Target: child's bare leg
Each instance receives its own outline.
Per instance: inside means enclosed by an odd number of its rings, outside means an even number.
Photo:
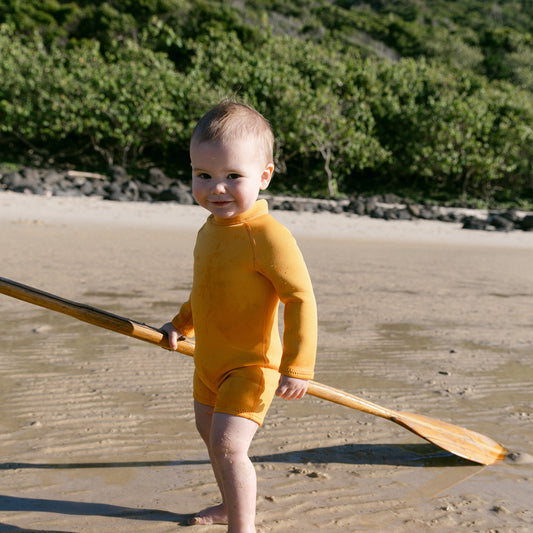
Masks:
[[[211,524],[227,524],[227,514],[225,509],[224,500],[223,489],[215,463],[212,456],[210,442],[211,428],[213,413],[213,408],[199,403],[195,401],[194,405],[196,422],[196,426],[200,434],[206,445],[215,477],[221,493],[223,503],[218,505],[207,508],[202,511],[189,520],[190,525]]]
[[[207,508],[192,519],[190,523],[197,524],[228,523],[229,527],[228,533],[247,533],[255,531],[256,482],[255,470],[248,456],[248,449],[258,427],[256,423],[250,420],[235,416],[218,413],[213,414],[212,408],[195,402],[195,410],[197,427],[208,449],[214,473],[222,495],[223,501],[222,505]]]
[[[252,440],[259,426],[252,420],[222,413],[213,413],[210,438],[210,453],[222,490],[224,506],[228,519],[228,533],[255,533],[256,494],[257,486],[255,469],[248,456],[248,450]]]

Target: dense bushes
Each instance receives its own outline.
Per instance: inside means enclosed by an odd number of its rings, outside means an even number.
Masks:
[[[25,145],[44,164],[73,160],[82,156],[94,161],[94,155],[99,154],[106,164],[130,165],[142,158],[144,151],[155,148],[155,153],[162,157],[171,145],[176,144],[186,150],[190,124],[204,108],[204,101],[214,99],[202,90],[200,80],[191,73],[187,76],[177,72],[166,56],[128,41],[115,46],[104,55],[100,51],[98,42],[84,41],[78,46],[66,49],[54,45],[48,50],[38,35],[21,39],[5,26],[0,29],[0,50],[9,50],[0,63],[0,75],[3,82],[0,86],[0,132],[4,146],[14,142]]]
[[[472,76],[461,75],[430,66],[423,61],[403,60],[396,65],[382,64],[376,69],[376,79],[371,82],[375,96],[371,101],[371,108],[377,124],[377,137],[392,153],[388,169],[389,175],[397,177],[392,183],[397,187],[409,183],[413,189],[420,189],[428,194],[446,193],[458,196],[473,194],[487,200],[496,197],[504,198],[506,190],[513,189],[520,181],[525,188],[531,187],[533,137],[532,133],[533,111],[531,95],[517,90],[510,86],[490,84]],[[382,92],[376,95],[375,86]],[[371,68],[368,64],[367,75]]]
[[[470,32],[455,38],[448,32],[439,42],[450,50],[468,50],[462,59],[437,62],[438,42],[428,42],[429,28],[417,23],[418,3],[394,2],[380,18],[374,11],[358,12],[326,2],[284,3],[283,16],[295,21],[292,27],[299,36],[280,34],[261,10],[277,2],[254,3],[255,11],[245,11],[202,0],[153,0],[100,3],[49,1],[45,3],[0,2],[0,14],[11,23],[0,26],[0,154],[4,160],[27,157],[42,165],[84,164],[99,167],[120,163],[133,172],[140,166],[156,164],[172,172],[188,170],[187,147],[192,124],[208,106],[223,97],[234,96],[258,107],[271,121],[276,133],[278,178],[273,185],[277,190],[332,195],[384,189],[443,198],[471,197],[515,202],[533,197],[533,101],[521,53],[529,47],[527,34],[508,31],[509,51],[517,57],[507,77],[493,69],[492,81],[481,74],[490,62]],[[351,44],[355,26],[382,38],[391,51],[414,57],[392,61],[371,55],[368,47]],[[483,27],[486,50],[492,46]]]

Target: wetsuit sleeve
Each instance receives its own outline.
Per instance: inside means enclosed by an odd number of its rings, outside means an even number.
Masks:
[[[315,298],[309,274],[301,252],[295,240],[287,228],[277,222],[258,231],[254,238],[256,246],[256,268],[271,281],[284,307],[283,353],[280,368],[281,373],[288,376],[304,379],[311,379],[314,374],[314,367],[316,355],[317,335],[317,314]]]
[[[173,318],[171,322],[174,327],[183,335],[187,337],[194,337],[194,332],[192,312],[190,300],[189,300],[182,305],[178,314]]]

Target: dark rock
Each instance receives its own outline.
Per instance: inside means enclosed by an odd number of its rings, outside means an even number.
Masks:
[[[22,176],[26,179],[28,183],[35,184],[40,183],[41,180],[39,171],[37,169],[29,168],[24,168],[21,172]]]
[[[386,220],[397,220],[398,218],[398,212],[396,209],[390,208],[392,209],[386,209],[384,212],[384,216],[382,217]]]
[[[74,186],[73,182],[69,179],[65,177],[64,177],[57,183],[56,188],[60,190],[69,190],[73,188],[74,188]]]
[[[365,209],[366,213],[372,213],[372,211],[376,209],[377,205],[381,201],[381,197],[380,197],[376,195],[366,198],[365,203]]]
[[[24,180],[22,176],[19,172],[11,172],[4,175],[2,179],[2,182],[7,189],[12,190],[24,184]]]
[[[113,201],[128,201],[127,197],[122,193],[122,189],[120,183],[108,183],[104,188],[104,192],[103,199]]]
[[[67,189],[55,188],[53,190],[53,195],[59,197],[79,197],[83,196],[83,194],[80,189],[72,187],[72,188]]]
[[[418,217],[424,220],[432,220],[436,219],[438,215],[435,209],[431,207],[421,207],[419,211],[419,213]]]
[[[397,210],[397,218],[400,220],[412,220],[413,217],[407,208],[401,208]]]
[[[316,207],[307,203],[304,201],[298,200],[294,200],[292,203],[292,210],[298,212],[314,211]]]
[[[457,222],[461,223],[465,220],[465,215],[462,213],[454,211],[450,212],[446,215],[445,216],[450,219],[451,222]]]
[[[495,215],[489,218],[489,223],[490,225],[502,231],[511,231],[514,227],[514,222],[503,216],[499,215]]]
[[[449,214],[440,214],[436,219],[442,222],[447,222],[452,223],[450,222],[455,222],[456,220],[452,213],[447,213]]]
[[[346,207],[346,211],[349,212],[354,213],[360,216],[365,215],[366,211],[366,207],[365,203],[362,199],[358,198],[351,200],[347,206]]]
[[[22,185],[20,185],[11,189],[14,192],[26,194],[41,194],[45,191],[43,189],[39,189],[35,184],[30,184],[26,183]]]
[[[40,181],[29,183],[28,184],[24,192],[29,192],[36,195],[44,195],[46,191],[45,187],[44,187]]]
[[[75,177],[70,177],[70,179],[74,187],[79,188],[81,188],[87,181],[87,179],[85,177],[81,176],[73,176]]]
[[[63,177],[63,175],[54,170],[49,170],[43,175],[42,180],[45,184],[49,186],[53,186],[57,184]]]
[[[143,182],[138,182],[139,194],[139,199],[145,201],[151,202],[157,199],[157,197],[161,190],[155,186],[149,183]]]
[[[108,182],[100,181],[95,181],[97,182],[92,182],[94,189],[93,195],[99,196],[103,197],[105,193],[105,187],[107,183]]]
[[[137,184],[134,180],[128,180],[122,185],[121,190],[126,197],[129,201],[138,201],[139,197],[139,188]]]
[[[15,192],[30,194],[44,194],[44,188],[41,182],[40,177],[38,172],[31,169],[24,169],[19,173],[12,173],[11,176],[7,176],[4,183],[9,183],[9,189]],[[7,182],[11,178],[11,183]]]
[[[95,188],[93,184],[88,180],[86,180],[79,188],[80,192],[86,196],[90,196],[94,194],[95,190]]]
[[[172,201],[182,204],[187,205],[191,205],[195,202],[192,194],[183,188],[176,184],[158,194],[157,199],[159,201],[169,202]]]
[[[527,215],[521,220],[520,224],[520,228],[524,231],[533,231],[533,215]]]
[[[486,230],[488,226],[487,221],[473,216],[467,216],[463,221],[463,229],[478,230]]]
[[[160,169],[156,167],[151,167],[148,172],[147,183],[158,189],[158,192],[160,192],[164,189],[169,188],[172,184],[172,180]]]
[[[299,200],[295,201],[295,205],[294,206],[296,211],[301,212],[310,212],[329,211],[328,207],[324,208],[324,204],[320,202],[316,203],[309,201],[299,199]]]
[[[329,211],[335,214],[340,214],[344,212],[344,206],[337,202],[333,202],[329,207]]]
[[[388,193],[383,195],[383,200],[385,203],[392,204],[399,204],[403,203],[402,199],[395,194],[392,193]]]
[[[522,219],[517,209],[511,208],[501,213],[496,213],[510,221],[515,225],[519,225]]]
[[[420,205],[409,203],[407,206],[407,208],[410,213],[413,217],[418,218],[420,217],[421,207]]]
[[[374,208],[370,213],[371,218],[382,219],[383,219],[385,215],[385,211],[382,207],[378,206]]]
[[[288,200],[283,200],[285,201],[282,201],[279,207],[280,210],[293,211],[295,210],[294,202],[292,202]]]
[[[128,180],[128,175],[126,169],[121,166],[115,165],[110,168],[110,173],[112,181],[122,183]]]

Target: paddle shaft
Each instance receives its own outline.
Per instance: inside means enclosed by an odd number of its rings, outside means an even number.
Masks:
[[[148,325],[87,305],[75,302],[5,278],[0,277],[0,293],[55,311],[65,314],[87,323],[154,344],[171,351],[166,334]],[[177,350],[186,355],[192,356],[194,352],[194,345],[191,341],[179,340]]]
[[[484,464],[492,464],[501,460],[505,457],[507,451],[494,441],[480,434],[427,417],[391,410],[342,391],[313,381],[309,381],[307,394],[395,422],[425,439],[459,456]],[[26,285],[0,277],[0,293],[20,300],[65,314],[87,323],[126,335],[171,350],[166,334],[150,326],[94,307],[68,300]],[[194,343],[185,339],[178,340],[177,351],[191,357],[194,353]]]

